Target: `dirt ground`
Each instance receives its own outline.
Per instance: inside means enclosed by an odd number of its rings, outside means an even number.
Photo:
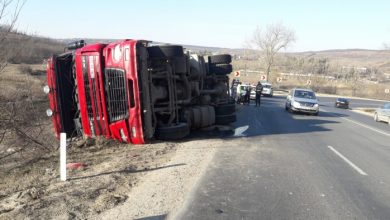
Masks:
[[[68,163],[75,162],[84,163],[86,167],[69,171],[68,176],[68,181],[62,182],[59,178],[59,157],[58,153],[46,156],[28,166],[17,166],[10,170],[1,169],[0,194],[0,219],[134,219],[148,217],[161,217],[161,219],[171,219],[181,207],[186,197],[205,171],[217,148],[223,146],[223,139],[206,137],[202,139],[197,138],[185,140],[181,142],[159,142],[143,145],[137,145],[121,144],[114,141],[98,140],[94,143],[87,143],[78,147],[72,147],[68,156]]]
[[[42,91],[42,87],[45,83],[44,65],[34,65],[30,66],[10,65],[0,76],[0,102],[2,109],[7,107],[10,102],[17,101],[21,107],[15,112],[22,115],[15,125],[15,129],[7,131],[9,141],[0,141],[0,219],[131,219],[158,216],[165,218],[171,218],[180,208],[186,196],[205,170],[215,151],[215,146],[220,145],[222,140],[214,136],[203,135],[211,132],[205,131],[201,137],[193,136],[179,142],[162,142],[156,141],[143,145],[122,144],[112,140],[99,139],[95,140],[73,140],[68,147],[68,163],[80,163],[84,166],[77,169],[68,170],[68,181],[62,182],[59,178],[59,157],[58,142],[53,135],[50,119],[43,114],[48,105],[47,98]],[[21,134],[25,135],[23,141],[12,133],[19,126],[24,129]],[[23,108],[26,102],[32,105],[33,112]],[[39,124],[39,131],[35,129],[35,124]]]
[[[68,181],[62,183],[59,179],[59,155],[55,153],[43,157],[27,166],[17,166],[12,169],[1,169],[0,192],[0,219],[84,219],[112,208],[128,200],[128,194],[139,182],[141,177],[151,171],[161,169],[170,159],[174,155],[178,145],[177,143],[158,143],[142,145],[130,145],[117,143],[113,141],[97,141],[96,145],[89,146],[75,147],[70,150],[68,162],[79,162],[86,165],[86,167],[68,171]]]

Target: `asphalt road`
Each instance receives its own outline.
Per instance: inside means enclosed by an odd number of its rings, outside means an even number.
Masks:
[[[347,110],[334,108],[334,98],[320,97],[320,116],[287,113],[284,109],[285,97],[274,97],[272,98],[263,98],[261,107],[249,106],[240,106],[234,135],[223,138],[225,145],[218,150],[206,173],[202,178],[187,200],[177,219],[371,219],[390,219],[390,125],[376,122],[370,117]],[[373,101],[359,100],[360,105],[370,106],[384,104]]]

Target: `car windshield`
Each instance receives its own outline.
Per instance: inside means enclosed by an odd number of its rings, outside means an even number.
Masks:
[[[262,87],[267,88],[271,88],[271,85],[265,85]]]
[[[242,91],[246,91],[247,86],[241,86],[240,89]]]
[[[294,97],[301,98],[312,99],[316,99],[316,97],[314,93],[315,92],[310,91],[300,90],[295,90]]]
[[[348,100],[344,98],[338,98],[338,101],[341,102],[348,102]]]

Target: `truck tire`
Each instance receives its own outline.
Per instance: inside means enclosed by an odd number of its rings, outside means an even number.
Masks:
[[[201,115],[201,111],[199,107],[194,107],[192,110],[192,128],[197,129],[195,128],[200,128],[201,126],[202,121],[200,120],[202,120]]]
[[[218,125],[224,125],[232,123],[236,121],[236,116],[235,114],[231,114],[229,115],[217,115],[216,118],[216,122],[214,122]]]
[[[174,45],[164,45],[160,46],[152,46],[147,48],[149,55],[150,58],[160,59],[164,59],[176,57],[183,57],[184,55],[182,46]]]
[[[201,111],[201,127],[205,127],[209,126],[210,118],[208,117],[210,117],[208,113],[209,113],[209,111],[207,107],[208,106],[202,106],[200,107]]]
[[[177,57],[173,58],[173,62],[176,74],[177,73],[186,73],[187,71],[187,61],[185,56],[181,56],[183,57]]]
[[[226,115],[233,114],[235,111],[235,104],[233,103],[229,103],[231,104],[226,104],[220,105],[215,107],[215,114],[218,115]]]
[[[210,64],[230,64],[232,60],[231,55],[225,54],[221,54],[223,55],[213,55],[208,57],[208,60]]]
[[[190,131],[190,129],[187,123],[181,123],[167,127],[157,127],[156,130],[156,138],[162,140],[174,140],[183,138],[189,135]]]
[[[209,124],[208,125],[210,126],[214,124],[215,124],[216,117],[215,110],[213,106],[208,106],[207,109],[208,107],[208,112],[209,118],[208,116],[209,120]]]
[[[213,74],[220,75],[225,75],[230,74],[233,70],[232,65],[230,64],[209,64],[209,72]]]

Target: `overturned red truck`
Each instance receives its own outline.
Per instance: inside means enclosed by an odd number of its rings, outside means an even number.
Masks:
[[[205,57],[183,50],[183,46],[173,45],[155,45],[148,41],[138,40],[125,40],[108,44],[99,43],[87,45],[81,40],[67,45],[68,52],[58,55],[54,55],[48,60],[47,69],[47,79],[48,85],[44,88],[50,99],[50,107],[47,111],[48,116],[51,116],[56,136],[63,132],[67,133],[68,137],[75,136],[91,137],[102,136],[129,143],[142,144],[149,139],[179,139],[189,135],[191,130],[218,125],[225,125],[236,121],[235,104],[229,97],[229,81],[228,74],[232,72],[231,56],[226,54]]]

